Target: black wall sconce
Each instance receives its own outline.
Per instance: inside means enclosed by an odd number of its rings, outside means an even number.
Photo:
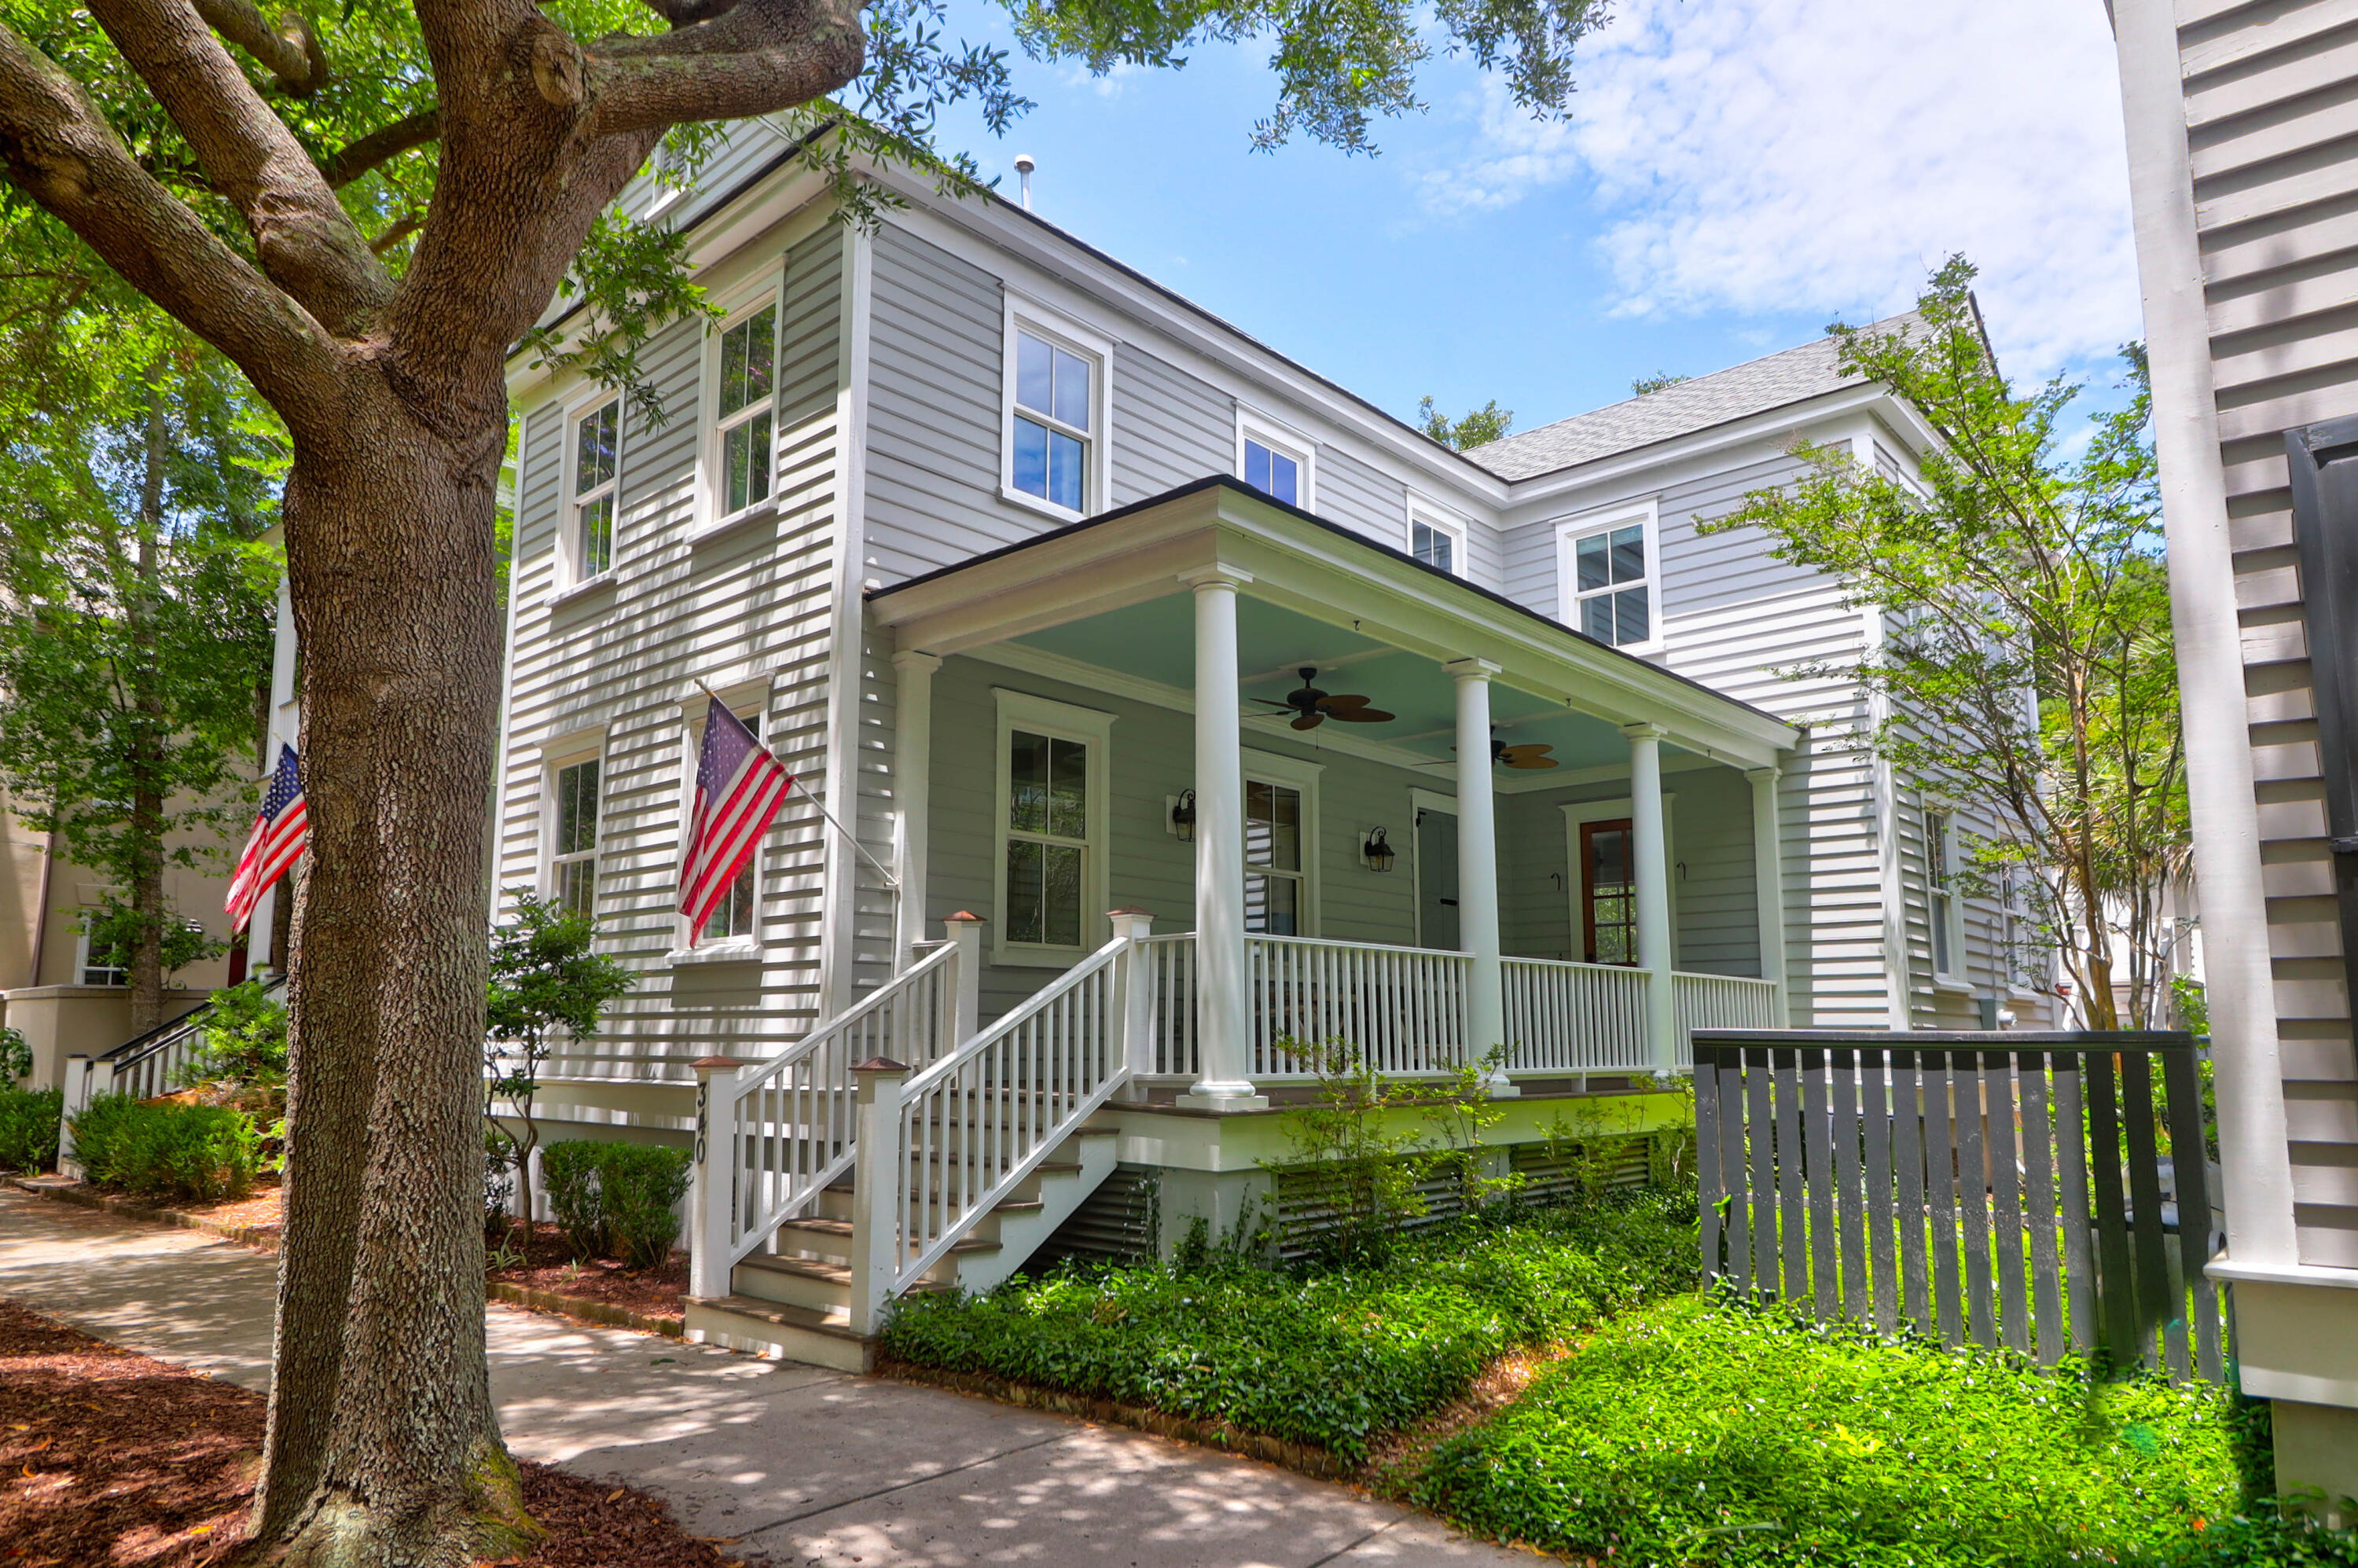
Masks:
[[[1362,861],[1371,870],[1379,873],[1391,871],[1396,859],[1396,852],[1388,841],[1388,830],[1380,826],[1371,830],[1362,847]]]
[[[1190,788],[1183,791],[1173,802],[1169,809],[1169,827],[1173,834],[1182,842],[1193,842],[1196,819],[1195,792]]]

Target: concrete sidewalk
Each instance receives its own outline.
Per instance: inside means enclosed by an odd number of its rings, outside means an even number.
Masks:
[[[1462,1538],[1429,1519],[1277,1467],[1130,1431],[1051,1416],[926,1388],[760,1359],[622,1330],[600,1329],[494,1303],[488,1317],[493,1386],[506,1438],[516,1454],[666,1497],[694,1534],[737,1538],[731,1551],[803,1568],[992,1563],[1105,1564],[1111,1568],[1365,1568],[1373,1564],[1509,1564],[1533,1559]],[[266,1390],[275,1259],[194,1232],[144,1225],[0,1188],[0,1293],[108,1341]]]

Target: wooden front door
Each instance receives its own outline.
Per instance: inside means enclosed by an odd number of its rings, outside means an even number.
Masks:
[[[1630,818],[1584,822],[1579,829],[1581,893],[1580,905],[1584,955],[1587,962],[1636,965],[1638,953],[1633,826]]]

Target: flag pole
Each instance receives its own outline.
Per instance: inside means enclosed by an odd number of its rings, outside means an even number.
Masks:
[[[896,894],[902,890],[900,881],[870,853],[852,833],[844,828],[824,804],[803,784],[797,773],[789,772],[790,787],[800,791],[827,822],[876,871]],[[714,702],[728,709],[728,705],[712,689],[698,678],[692,677],[694,683]],[[756,735],[755,740],[768,751],[767,744]]]

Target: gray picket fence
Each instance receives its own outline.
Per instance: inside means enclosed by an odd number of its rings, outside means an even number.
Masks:
[[[1697,1031],[1694,1044],[1702,1255],[1707,1275],[1801,1304],[1816,1315],[2010,1350],[2050,1366],[2074,1351],[2115,1367],[2166,1367],[2174,1379],[2222,1379],[2222,1323],[2217,1288],[2202,1275],[2213,1236],[2195,1040],[2186,1033],[1786,1031]]]

